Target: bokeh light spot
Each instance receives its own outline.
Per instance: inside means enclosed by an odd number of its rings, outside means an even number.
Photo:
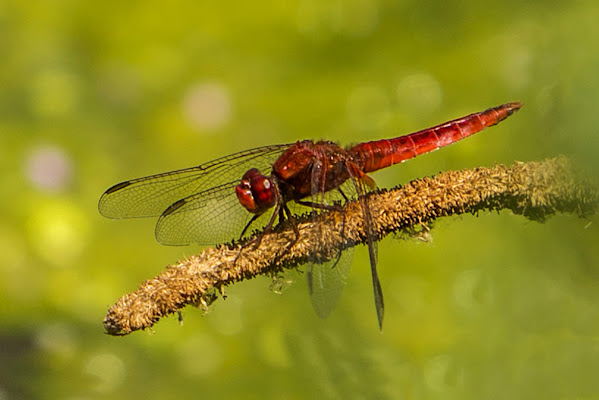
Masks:
[[[64,189],[66,185],[70,182],[72,171],[72,166],[70,160],[63,150],[57,147],[44,145],[32,149],[27,157],[25,161],[26,176],[33,185],[40,189],[50,191],[58,191]]]
[[[212,132],[221,128],[231,120],[232,116],[232,109],[229,90],[221,84],[213,82],[209,82],[192,86],[188,91],[184,97],[182,106],[185,118],[190,125],[195,129],[201,131]]]
[[[89,229],[88,222],[79,209],[69,202],[56,200],[46,202],[36,205],[34,210],[30,213],[27,226],[30,242],[39,255],[45,260],[53,265],[62,266],[70,265],[81,253],[86,243]]]

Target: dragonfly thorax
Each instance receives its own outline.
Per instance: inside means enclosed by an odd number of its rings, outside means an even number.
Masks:
[[[236,186],[236,192],[238,199],[242,206],[252,213],[259,215],[271,208],[277,203],[278,197],[278,191],[276,185],[272,178],[261,174],[258,169],[252,168],[245,173],[242,178],[240,184]]]

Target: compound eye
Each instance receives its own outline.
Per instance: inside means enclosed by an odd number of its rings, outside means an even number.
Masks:
[[[276,204],[277,198],[276,189],[275,191],[274,185],[270,178],[261,176],[253,180],[251,184],[253,196],[255,201],[261,210],[265,210],[271,208]]]
[[[254,180],[258,177],[262,176],[257,168],[252,168],[245,172],[245,173],[242,178],[242,183],[247,182],[249,186],[250,182],[250,181]]]
[[[277,191],[275,185],[272,179],[261,174],[256,168],[252,168],[245,173],[242,178],[240,184],[236,186],[236,193],[240,204],[250,212],[260,215],[275,205],[277,201]]]
[[[242,183],[236,186],[236,193],[239,201],[242,206],[252,213],[256,213],[259,208],[254,199],[253,194],[249,185],[249,182],[242,182]]]

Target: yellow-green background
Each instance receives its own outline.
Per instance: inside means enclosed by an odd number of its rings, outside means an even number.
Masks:
[[[571,216],[559,216],[541,225],[506,212],[449,218],[435,224],[432,243],[386,239],[379,247],[379,269],[386,300],[385,332],[378,332],[365,248],[358,248],[347,287],[332,317],[320,321],[312,311],[302,278],[281,296],[268,290],[269,279],[262,278],[232,286],[206,317],[194,308],[185,309],[183,327],[172,317],[157,323],[153,333],[137,332],[121,339],[104,335],[101,322],[107,309],[119,296],[160,272],[166,264],[200,251],[198,247],[167,248],[154,242],[152,220],[111,221],[100,217],[95,206],[102,191],[121,180],[194,165],[246,148],[307,138],[325,138],[348,143],[396,136],[509,101],[522,100],[526,107],[499,126],[453,146],[374,175],[380,187],[388,187],[443,170],[534,160],[566,153],[591,175],[597,173],[599,106],[599,6],[596,1],[371,1],[367,0],[108,2],[0,0],[0,399],[262,398],[519,399],[599,399],[599,227]]]

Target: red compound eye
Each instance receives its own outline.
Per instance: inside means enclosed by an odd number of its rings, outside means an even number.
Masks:
[[[270,178],[263,175],[256,169],[252,168],[245,173],[239,185],[235,186],[238,199],[242,206],[252,213],[261,214],[276,204],[277,200],[277,192],[273,182]]]

